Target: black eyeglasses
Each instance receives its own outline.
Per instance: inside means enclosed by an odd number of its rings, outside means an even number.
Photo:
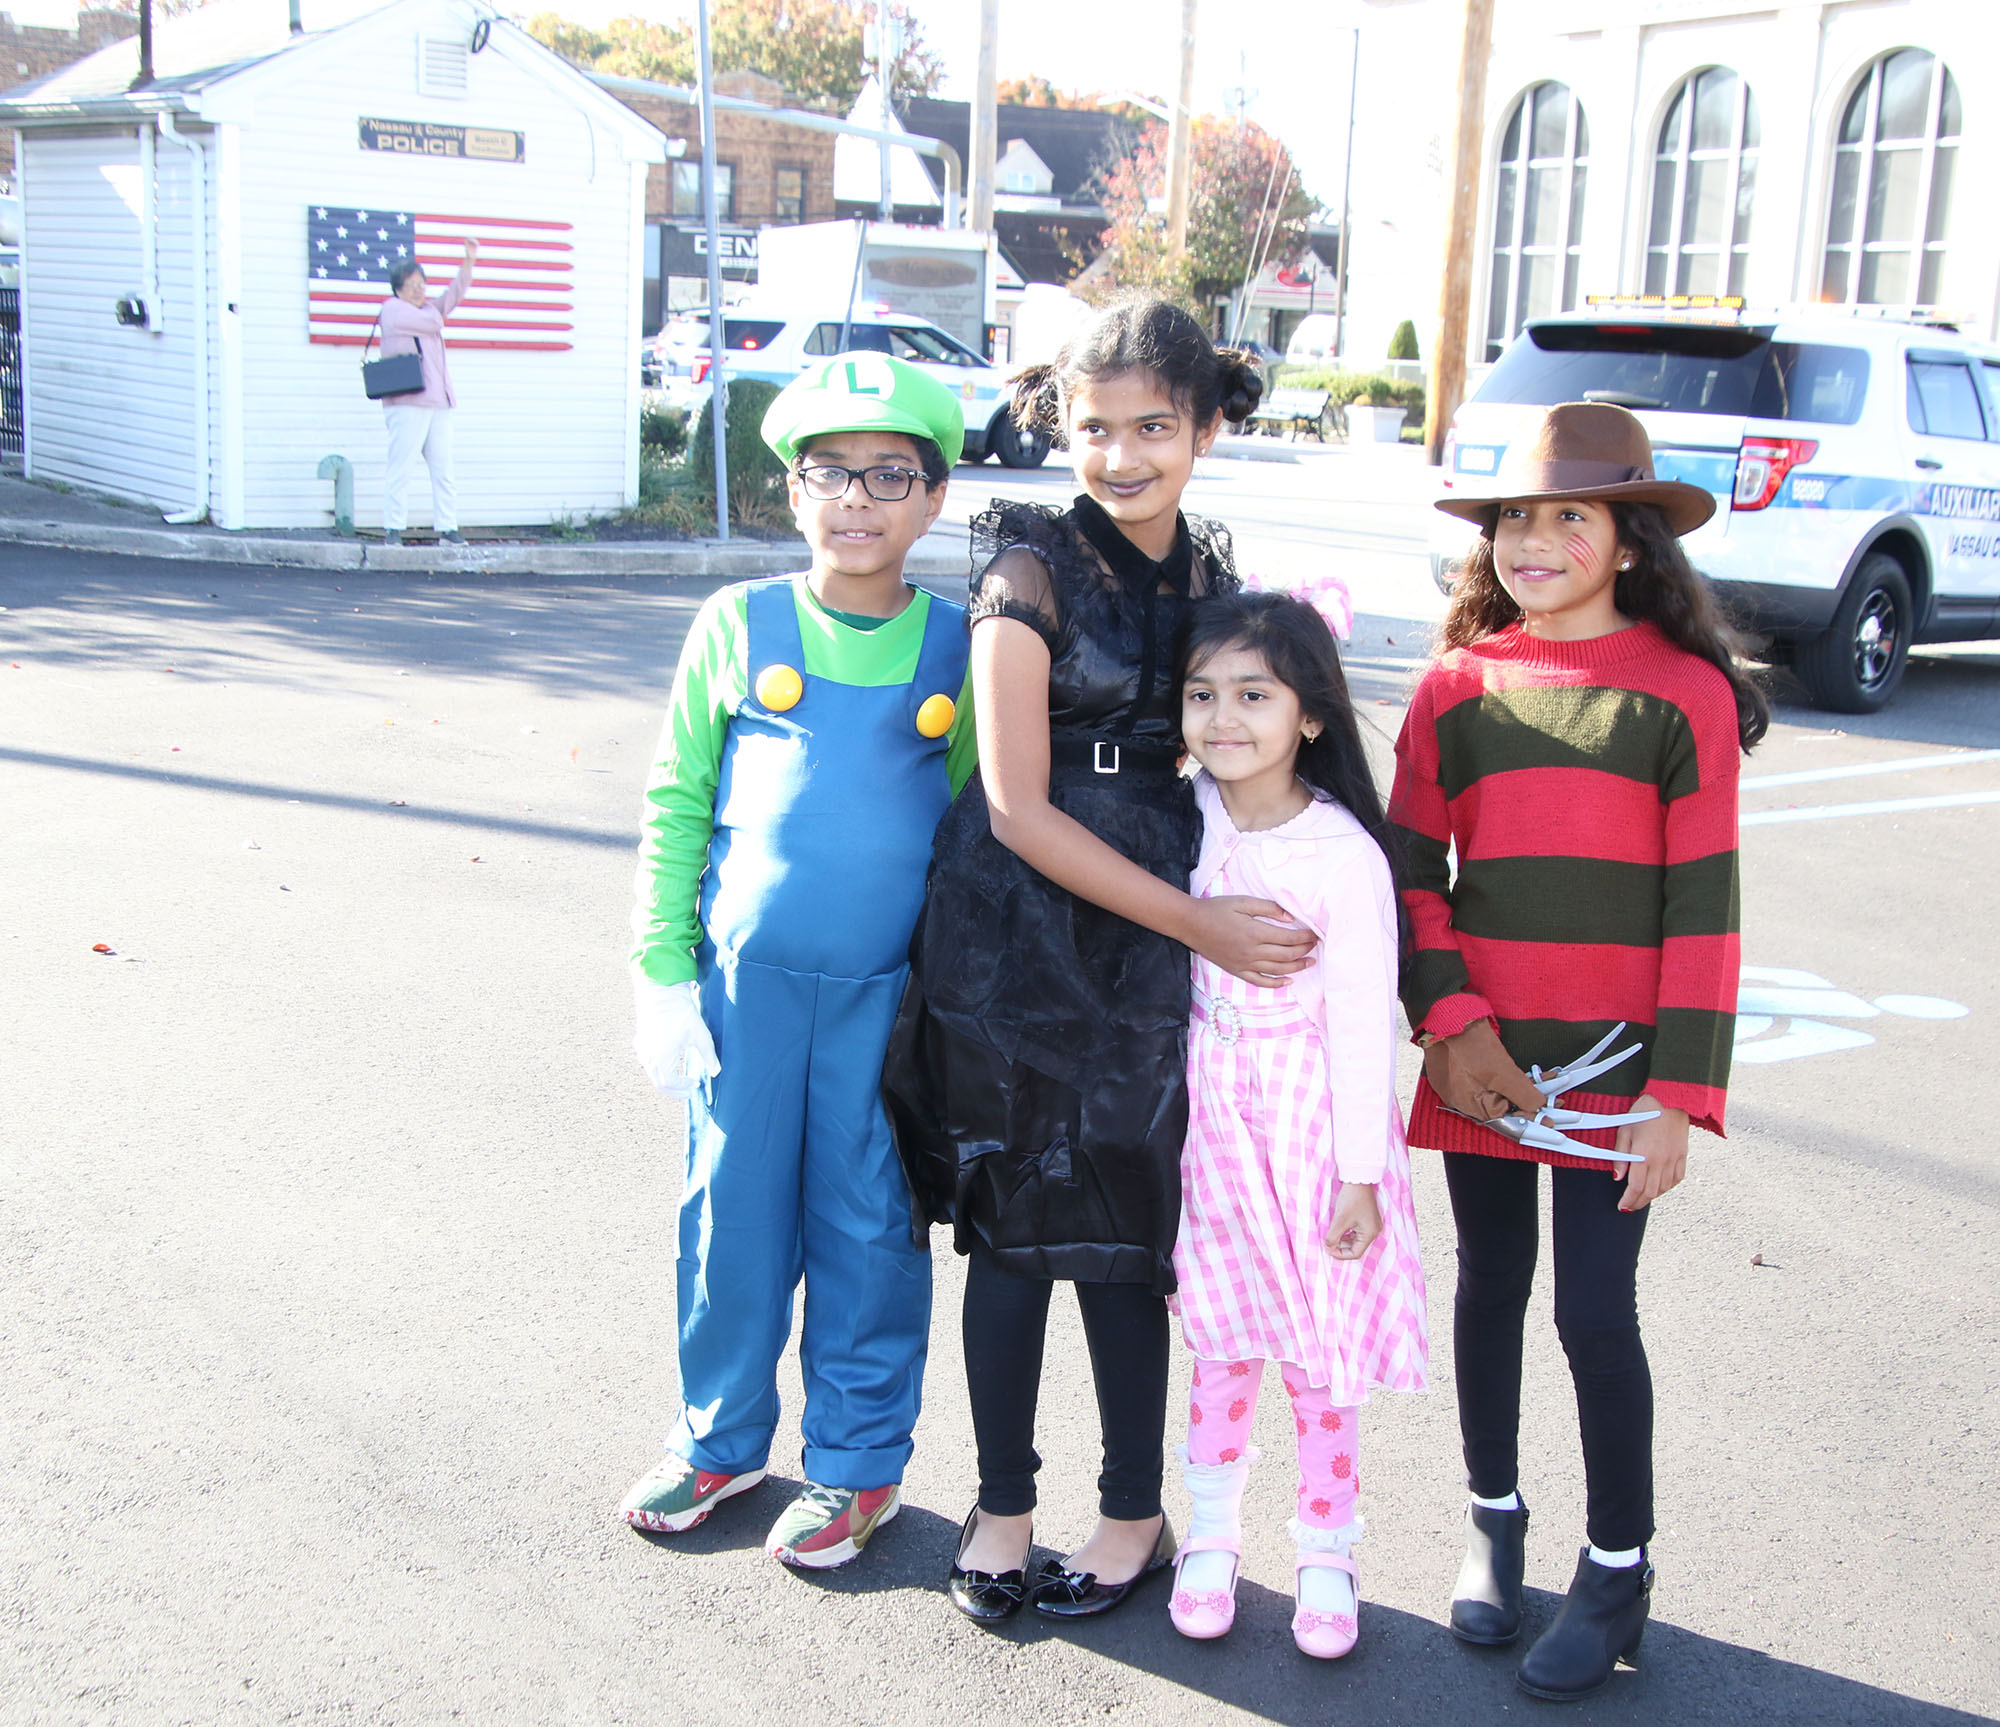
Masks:
[[[796,472],[808,496],[821,500],[833,500],[843,497],[854,480],[860,479],[867,495],[878,501],[892,502],[906,500],[922,474],[904,467],[886,466],[857,469],[831,464],[801,465]]]

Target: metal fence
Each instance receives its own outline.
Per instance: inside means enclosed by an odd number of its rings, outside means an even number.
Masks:
[[[20,288],[0,288],[0,456],[20,456],[23,451],[24,430],[20,333]]]

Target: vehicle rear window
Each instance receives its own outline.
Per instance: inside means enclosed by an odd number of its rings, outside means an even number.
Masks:
[[[769,320],[734,318],[725,318],[724,323],[725,346],[732,350],[760,350],[768,346],[784,330],[783,320]]]
[[[1825,344],[1771,341],[1768,330],[1705,325],[1553,324],[1532,327],[1504,353],[1476,392],[1476,401],[1542,405],[1581,400],[1608,402],[1633,409],[1853,424],[1860,419],[1869,371],[1866,350]]]
[[[889,334],[882,326],[860,323],[848,326],[848,338],[844,346],[841,340],[842,323],[829,321],[818,324],[805,344],[805,353],[818,356],[861,351],[888,353],[892,350]]]
[[[1907,412],[1911,429],[1930,435],[1980,441],[1986,436],[1977,389],[1968,363],[1912,358],[1908,362]]]
[[[964,367],[977,366],[984,362],[943,332],[919,325],[891,327],[895,340],[897,357],[915,361],[927,361]]]

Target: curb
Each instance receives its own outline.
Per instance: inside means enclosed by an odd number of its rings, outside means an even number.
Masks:
[[[0,542],[126,556],[239,565],[270,565],[325,571],[367,571],[381,574],[727,576],[734,579],[789,573],[803,567],[804,542],[665,542],[637,543],[545,542],[481,546],[388,546],[352,541],[307,540],[0,517]],[[907,567],[919,575],[964,575],[966,550],[948,541],[942,546],[914,550]]]

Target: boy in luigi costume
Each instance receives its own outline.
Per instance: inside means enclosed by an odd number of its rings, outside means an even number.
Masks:
[[[639,1059],[659,1090],[689,1100],[687,1171],[679,1220],[678,1327],[681,1408],[662,1463],[633,1486],[620,1509],[630,1525],[652,1532],[683,1532],[763,1479],[779,1411],[775,1374],[803,1278],[804,1488],[771,1530],[766,1549],[786,1563],[820,1569],[847,1563],[896,1512],[919,1402],[930,1315],[930,1259],[912,1237],[910,1198],[880,1100],[880,1075],[938,820],[976,765],[964,610],[904,582],[905,556],[938,516],[964,431],[955,394],[918,367],[862,352],[817,363],[780,393],[761,424],[764,439],[790,468],[790,502],[813,559],[805,574],[726,586],[703,605],[685,642],[645,803],[632,962]]]

